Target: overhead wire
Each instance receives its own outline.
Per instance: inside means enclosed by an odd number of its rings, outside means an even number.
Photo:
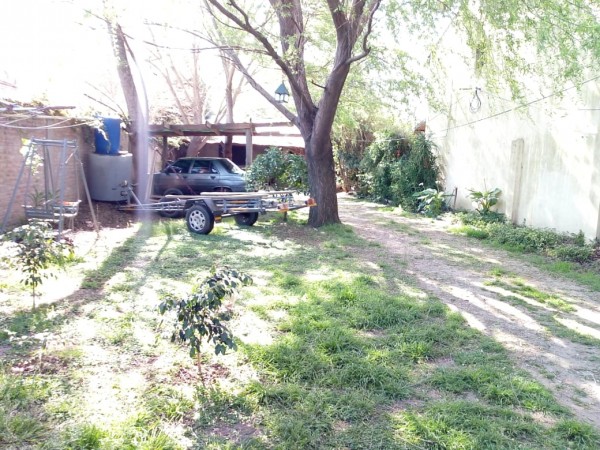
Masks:
[[[74,128],[79,127],[83,125],[92,125],[95,123],[92,121],[79,123],[65,126],[61,126],[61,124],[71,121],[74,118],[68,118],[55,124],[42,126],[30,127],[17,125],[13,125],[2,123],[0,123],[0,127],[6,128],[28,130],[56,129],[61,129]]]
[[[447,128],[443,130],[434,133],[434,135],[446,133],[449,131],[468,126],[494,118],[504,115],[509,113],[535,104],[568,91],[582,86],[586,84],[600,79],[600,75],[598,75],[579,83],[575,84],[566,88],[559,90],[536,99],[496,113],[462,124]]]

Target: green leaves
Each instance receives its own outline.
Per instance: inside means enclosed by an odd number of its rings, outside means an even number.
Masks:
[[[171,338],[172,342],[179,341],[188,345],[190,356],[193,358],[200,354],[203,341],[214,345],[215,354],[225,354],[227,349],[236,350],[236,345],[232,334],[223,322],[227,322],[231,317],[223,303],[224,300],[237,294],[239,288],[252,283],[251,277],[234,269],[225,268],[213,269],[212,274],[192,290],[188,296],[180,299],[168,294],[158,307],[161,316],[170,311],[174,311],[176,317]]]
[[[429,188],[436,189],[439,172],[436,156],[433,151],[434,144],[422,135],[412,136],[400,133],[387,133],[380,136],[368,149],[361,163],[362,178],[361,195],[372,198],[378,201],[389,202],[395,205],[400,205],[405,209],[413,211],[417,210],[419,200],[413,196],[416,192]]]
[[[22,274],[21,284],[32,288],[33,306],[35,310],[35,299],[38,286],[42,284],[44,278],[55,276],[50,272],[44,272],[52,265],[64,266],[73,254],[73,243],[64,239],[58,240],[55,235],[49,223],[38,220],[34,220],[29,223],[11,230],[2,236],[2,240],[13,244],[15,250],[3,259],[9,266],[18,269]]]
[[[469,190],[470,194],[468,195],[474,202],[477,206],[476,209],[480,214],[485,215],[490,213],[492,207],[497,204],[502,191],[498,188],[493,188],[495,189],[481,191]]]
[[[447,195],[442,191],[438,191],[437,189],[429,188],[413,194],[413,197],[419,200],[418,211],[423,213],[430,217],[436,217],[442,213],[445,205],[445,198]]]
[[[271,147],[263,154],[258,156],[250,168],[246,175],[246,180],[251,189],[258,190],[262,189],[266,190],[275,189],[273,190],[291,189],[306,193],[309,191],[308,184],[308,174],[306,161],[303,156],[288,153],[284,153],[281,149]]]

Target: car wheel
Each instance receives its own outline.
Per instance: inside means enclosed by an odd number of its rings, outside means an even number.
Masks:
[[[231,189],[226,187],[218,187],[214,189],[213,192],[231,192]]]
[[[235,222],[240,226],[251,226],[255,224],[258,219],[259,215],[260,214],[256,212],[253,212],[249,213],[243,213],[235,215],[234,218]]]
[[[214,226],[214,216],[206,206],[197,204],[188,209],[186,216],[186,221],[188,229],[191,232],[205,235],[210,233]]]
[[[167,210],[160,210],[159,213],[162,217],[171,218],[178,218],[184,216],[183,210],[173,209],[169,209]],[[167,195],[182,196],[183,192],[178,189],[169,189],[164,192],[165,197]],[[164,197],[160,199],[160,202],[168,202],[176,200],[179,200],[179,198],[170,198]]]

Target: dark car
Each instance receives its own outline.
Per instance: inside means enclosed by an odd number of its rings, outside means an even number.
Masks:
[[[244,171],[227,158],[207,157],[185,157],[170,163],[159,173],[153,174],[153,195],[195,195],[204,192],[220,191],[225,192],[242,192],[246,191]]]

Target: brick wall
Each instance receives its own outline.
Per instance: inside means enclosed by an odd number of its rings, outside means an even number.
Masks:
[[[37,174],[32,175],[29,187],[27,181],[29,170],[26,166],[16,190],[16,195],[10,212],[7,216],[10,201],[16,186],[20,171],[23,167],[24,157],[21,153],[23,139],[73,140],[77,142],[79,152],[81,159],[85,164],[87,153],[93,151],[93,144],[92,133],[89,127],[81,125],[76,121],[72,119],[67,120],[63,117],[46,117],[42,118],[9,118],[5,118],[0,124],[0,166],[2,173],[0,180],[0,227],[7,218],[7,228],[25,222],[24,204],[31,205],[36,191],[44,192],[44,168],[40,167]],[[78,164],[74,158],[69,158],[64,172],[65,176],[63,197],[65,201],[73,201],[79,199],[86,203],[86,197]],[[61,147],[49,147],[47,151],[50,155],[50,172],[53,178],[54,185],[57,189],[62,181],[58,177],[58,171]],[[71,154],[73,149],[67,149],[67,154]]]

